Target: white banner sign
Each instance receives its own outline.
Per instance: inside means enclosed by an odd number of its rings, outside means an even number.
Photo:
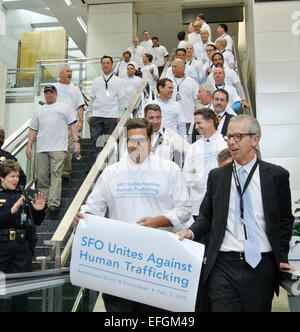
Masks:
[[[182,312],[190,312],[194,311],[204,252],[204,246],[198,243],[189,240],[179,241],[177,235],[169,232],[90,215],[86,214],[85,219],[81,220],[77,228],[72,250],[71,269],[71,281],[73,285],[102,292],[171,311]]]

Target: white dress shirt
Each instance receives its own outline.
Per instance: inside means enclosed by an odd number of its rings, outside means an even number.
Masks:
[[[153,43],[151,39],[149,39],[149,40],[140,42],[140,46],[144,48],[146,53],[150,53],[149,52],[153,45]]]
[[[184,136],[186,133],[183,132],[182,129],[186,130],[186,123],[184,115],[182,111],[181,106],[179,103],[172,100],[161,100],[160,98],[156,98],[155,101],[151,102],[156,104],[160,106],[161,110],[162,118],[162,122],[161,126],[164,128],[170,128],[182,136]]]
[[[259,240],[260,250],[263,253],[272,251],[272,249],[266,234],[266,224],[264,216],[261,188],[259,169],[259,164],[247,188],[250,192],[251,201],[256,222],[257,226]],[[244,252],[244,245],[243,241],[239,240],[235,234],[234,230],[236,221],[235,213],[236,207],[236,201],[238,193],[234,179],[232,175],[229,206],[227,224],[225,235],[220,251],[228,252],[229,251]],[[250,172],[256,161],[255,157],[251,162],[244,166],[248,176]],[[235,161],[237,172],[241,166],[236,162]]]
[[[226,39],[227,43],[226,50],[228,50],[232,52],[233,50],[233,43],[234,45],[232,37],[226,33],[218,37],[215,41],[215,43],[218,39],[222,39],[222,38]]]
[[[182,165],[183,158],[186,154],[189,149],[190,145],[186,140],[175,131],[169,128],[162,128],[162,126],[158,132],[153,133],[152,140],[151,144],[152,148],[156,146],[155,151],[151,150],[155,155],[168,160],[173,161],[174,157],[174,153],[177,152],[181,156],[180,160],[174,160],[180,168]]]
[[[178,78],[174,77],[173,71],[166,77],[173,81],[174,87],[172,98],[174,101],[179,103],[183,111],[186,123],[191,123],[193,119],[195,104],[197,97],[199,86],[195,81],[195,80],[186,75],[182,78]],[[177,95],[180,95],[180,99],[181,100],[177,101]]]
[[[154,91],[155,91],[157,83],[157,81],[159,78],[159,73],[158,68],[154,63],[150,63],[146,65],[145,65],[141,68],[142,76],[142,78],[148,82],[153,92]],[[150,71],[152,69],[153,69],[153,73],[152,75]]]
[[[228,147],[222,136],[217,130],[215,134],[208,138],[201,136],[199,140],[192,144],[185,159],[185,163],[183,172],[186,183],[189,190],[192,203],[192,214],[196,216],[199,214],[199,209],[206,192],[208,174],[210,170],[218,167],[217,158],[218,153]]]

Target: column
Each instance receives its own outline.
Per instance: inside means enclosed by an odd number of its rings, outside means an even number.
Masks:
[[[300,1],[278,1],[274,2],[254,2],[253,12],[254,16],[255,65],[256,69],[256,105],[257,117],[262,127],[261,151],[263,159],[282,166],[290,172],[291,189],[295,192],[300,191],[300,150],[299,146],[300,136],[300,114],[299,110],[300,90],[300,8]]]
[[[87,45],[87,58],[100,57],[104,55],[109,55],[113,57],[122,57],[122,53],[131,45],[134,32],[134,3],[118,3],[114,4],[109,4],[89,5],[88,10],[88,22]]]
[[[0,59],[0,126],[4,128],[5,130],[5,101],[6,89],[6,85],[7,77],[6,79],[7,73],[7,65],[3,62]],[[3,18],[2,13],[2,0],[0,0],[0,20],[4,19]],[[1,26],[3,22],[1,20],[0,22],[0,30],[1,30]],[[0,37],[1,39],[2,32],[3,31],[0,31]]]

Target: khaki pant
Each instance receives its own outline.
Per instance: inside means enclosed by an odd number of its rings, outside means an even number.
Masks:
[[[61,178],[65,160],[66,152],[62,151],[56,152],[45,152],[37,153],[36,158],[37,189],[43,193],[47,197],[48,206],[53,206],[57,207],[60,205],[61,199],[62,178]]]
[[[71,175],[72,167],[72,158],[73,154],[72,150],[74,142],[74,139],[71,131],[69,127],[68,130],[68,150],[66,154],[63,171],[63,175],[69,176]]]

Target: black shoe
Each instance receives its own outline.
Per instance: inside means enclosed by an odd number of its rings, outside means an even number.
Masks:
[[[61,207],[57,206],[52,205],[48,207],[49,212],[54,212],[59,210],[60,208]]]

